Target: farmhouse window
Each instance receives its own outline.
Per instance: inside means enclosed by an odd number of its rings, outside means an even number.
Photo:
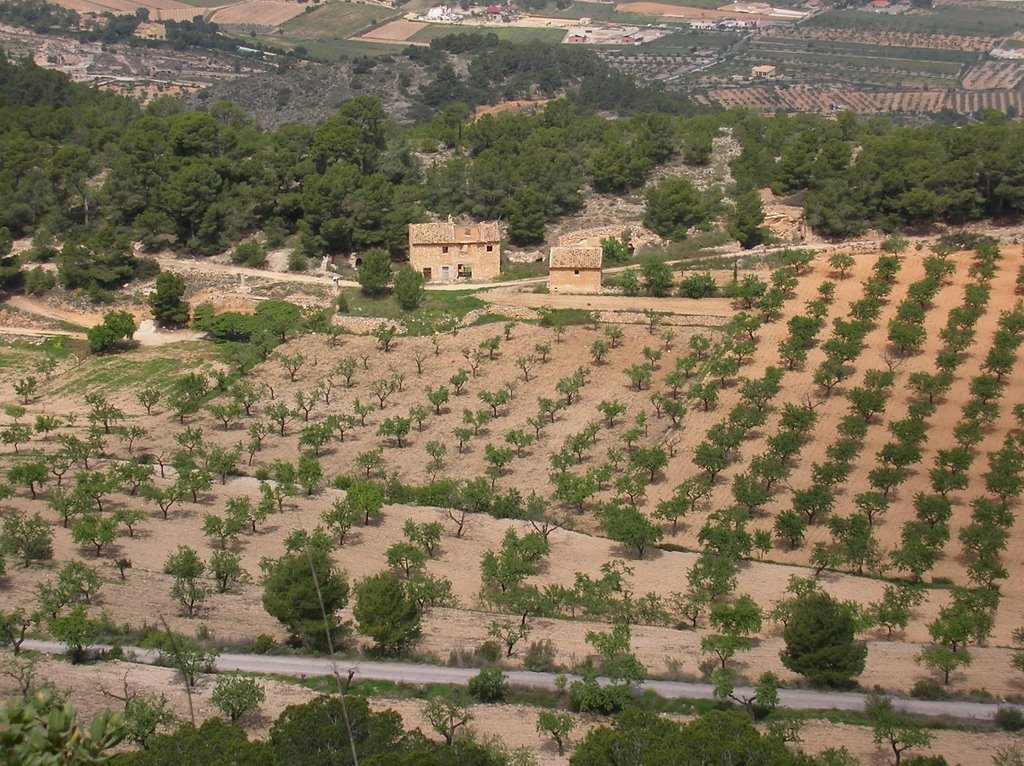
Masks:
[[[578,275],[580,274],[580,270],[579,269],[575,269],[574,271],[574,275]]]
[[[458,278],[471,279],[472,277],[472,265],[467,263],[459,263],[458,266]]]
[[[443,246],[442,249],[442,253],[447,254],[449,251],[449,247],[447,246]]]
[[[491,253],[489,252],[493,252],[493,245],[488,244],[487,246],[486,244],[486,252]]]

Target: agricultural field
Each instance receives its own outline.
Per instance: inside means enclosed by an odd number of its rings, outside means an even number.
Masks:
[[[974,67],[963,77],[962,82],[964,89],[973,90],[1011,90],[1017,87],[1024,76],[1024,68],[1019,63],[986,61]]]
[[[564,8],[551,7],[545,8],[543,12],[546,17],[577,20],[583,18],[588,18],[594,21],[609,21],[614,11],[614,3],[608,2],[589,2],[582,0],[572,3]]]
[[[7,559],[4,608],[31,608],[65,561],[81,562],[100,576],[85,609],[117,631],[163,618],[176,633],[247,650],[260,635],[283,645],[288,632],[261,607],[260,563],[319,533],[333,563],[354,582],[386,569],[429,590],[418,656],[438,662],[469,657],[487,640],[520,624],[502,666],[522,667],[531,643],[551,641],[550,668],[577,668],[592,651],[586,634],[624,620],[631,624],[632,649],[651,675],[698,679],[720,664],[747,679],[769,669],[790,685],[801,679],[780,664],[781,630],[794,589],[820,589],[857,606],[868,663],[858,683],[904,693],[925,679],[958,693],[976,689],[1001,698],[1020,696],[1023,681],[1011,665],[1013,639],[1024,612],[1024,540],[1013,518],[1024,483],[1019,406],[1024,309],[1015,293],[1024,260],[1020,245],[906,249],[894,240],[889,250],[798,252],[741,272],[732,298],[666,299],[660,312],[621,298],[605,309],[509,310],[498,300],[485,312],[460,294],[438,303],[472,309],[473,327],[446,323],[430,335],[403,335],[396,319],[372,319],[369,305],[353,301],[346,324],[370,334],[293,335],[245,373],[238,351],[196,342],[85,358],[22,345],[0,349],[0,369],[40,370],[24,377],[4,375],[3,466],[14,495],[0,502],[6,530],[36,514],[53,537],[53,560],[21,566],[20,548]],[[748,594],[766,616],[728,656],[714,653],[709,608]],[[179,545],[239,567],[220,581],[201,574],[188,598],[163,567]],[[973,620],[967,637],[947,633],[952,619]],[[972,747],[991,753],[994,741],[979,733]],[[238,509],[249,509],[243,526],[229,521]],[[440,532],[424,548],[419,541],[428,528]],[[723,286],[732,273],[710,273]]]
[[[848,110],[867,115],[879,114],[928,116],[946,110],[962,114],[975,114],[987,109],[995,109],[1010,115],[1021,114],[1024,103],[1024,94],[1018,91],[922,90],[847,89],[839,86],[817,85],[758,85],[747,87],[710,88],[707,93],[708,100],[728,108],[747,108],[770,113],[778,109],[796,112],[832,113],[836,111]]]
[[[246,0],[246,1],[220,8],[210,15],[210,21],[229,27],[236,26],[276,28],[303,12],[297,3],[272,0]]]
[[[454,34],[467,33],[493,33],[502,39],[517,43],[523,43],[537,41],[553,44],[559,43],[565,35],[565,29],[560,27],[551,28],[528,26],[504,26],[500,27],[464,25],[431,24],[426,25],[409,38],[410,42],[421,43],[427,43],[436,38]]]
[[[896,15],[868,13],[856,10],[835,10],[820,14],[808,20],[807,26],[813,28],[847,30],[855,33],[872,32],[887,34],[898,32],[913,34],[994,37],[1010,36],[1015,31],[1024,29],[1024,10],[1016,3],[987,3],[982,5],[966,4],[951,4],[938,6],[932,9]]]
[[[316,8],[293,19],[282,26],[282,33],[287,37],[292,37],[304,40],[317,40],[326,38],[343,39],[354,36],[379,23],[398,16],[398,12],[383,6],[344,2],[332,2],[323,4]]]
[[[991,60],[987,54],[1024,27],[1024,14],[1018,6],[987,4],[976,7],[950,4],[896,15],[867,13],[859,10],[831,11],[817,14],[798,25],[778,25],[757,31],[736,55],[683,77],[679,87],[693,87],[709,102],[729,108],[740,106],[764,110],[811,111],[828,114],[838,109],[852,109],[862,114],[932,114],[945,110],[960,111],[973,104],[1005,104],[1009,109],[1019,100],[1016,88],[1024,74],[1024,62]],[[764,64],[776,67],[772,84],[751,80],[751,69]],[[643,74],[645,68],[634,64],[631,70]],[[984,92],[976,96],[964,91]]]

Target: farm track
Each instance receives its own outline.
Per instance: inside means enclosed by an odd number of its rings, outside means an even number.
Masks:
[[[231,653],[221,653],[214,662],[218,672],[258,673],[299,677],[346,675],[351,669],[354,680],[379,680],[411,685],[442,684],[466,686],[479,671],[475,668],[462,668],[417,663],[335,660],[326,658],[273,656]],[[932,717],[944,717],[962,720],[990,721],[1003,705],[958,701],[931,701],[891,697],[895,709],[904,713]],[[799,689],[779,689],[779,705],[784,708],[804,711],[825,710],[863,711],[867,695],[854,692],[836,692]],[[647,680],[638,687],[643,690],[650,689],[663,698],[714,700],[714,686],[709,684],[669,681]],[[560,674],[512,670],[505,672],[510,685],[556,692]],[[48,654],[64,654],[68,650],[63,643],[51,641],[26,640],[23,649]],[[159,651],[123,646],[123,652],[141,664],[157,664]],[[736,693],[751,696],[753,688],[738,687]],[[111,649],[110,645],[97,645],[90,648],[97,651]],[[581,677],[569,674],[570,682]]]

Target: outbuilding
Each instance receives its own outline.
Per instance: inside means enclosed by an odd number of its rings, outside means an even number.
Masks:
[[[602,247],[584,246],[560,247],[551,248],[549,259],[549,292],[554,293],[570,293],[581,294],[600,293],[602,285]]]

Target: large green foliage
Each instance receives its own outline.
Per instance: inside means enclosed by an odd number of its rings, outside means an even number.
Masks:
[[[714,711],[685,724],[667,720],[649,712],[629,711],[617,717],[613,725],[595,728],[579,743],[569,763],[575,766],[702,766],[706,764],[729,764],[733,766],[795,766],[808,762],[802,756],[790,753],[780,739],[758,733],[747,716],[737,712]]]
[[[855,625],[850,609],[823,592],[817,591],[802,596],[795,601],[790,618],[784,630],[785,648],[780,654],[783,664],[792,671],[804,676],[813,684],[835,687],[847,687],[864,670],[867,647],[854,639]]]
[[[383,572],[360,581],[355,587],[356,598],[353,613],[359,632],[373,639],[378,650],[383,653],[394,653],[399,652],[420,637],[421,611],[419,605],[410,596],[405,585],[391,572]]]
[[[73,706],[56,698],[50,690],[39,690],[26,699],[9,702],[0,707],[0,751],[7,766],[36,766],[40,764],[84,764],[107,762],[109,749],[117,745],[124,736],[123,720],[120,714],[103,713],[87,725],[79,721]]]
[[[112,311],[106,313],[102,323],[89,329],[87,336],[89,350],[93,353],[101,353],[112,349],[125,339],[131,339],[137,328],[133,316],[126,311]]]
[[[177,274],[166,272],[161,274],[156,278],[155,292],[149,297],[149,304],[153,313],[156,323],[162,326],[174,328],[184,326],[189,320],[189,304],[182,300],[186,287],[184,278]]]
[[[266,762],[265,747],[262,743],[249,741],[243,729],[227,723],[213,716],[197,729],[191,724],[184,724],[171,734],[153,737],[149,741],[147,749],[118,756],[110,762],[119,766],[177,766],[181,764],[198,762],[206,766],[234,766],[241,764]]]
[[[686,238],[688,229],[708,221],[712,207],[712,198],[706,193],[701,193],[689,179],[679,177],[668,179],[647,191],[647,209],[644,220],[645,225],[659,235],[668,239],[679,240]]]
[[[328,634],[335,645],[346,633],[335,614],[348,603],[349,587],[345,574],[334,571],[325,552],[311,549],[288,554],[268,564],[263,597],[264,608],[287,627],[294,638],[308,648],[321,650],[328,648]]]
[[[377,248],[369,251],[364,255],[358,269],[357,278],[364,294],[371,297],[380,297],[387,292],[392,275],[391,266],[391,260],[389,254],[384,250]]]
[[[343,700],[337,697],[321,697],[302,705],[291,705],[283,711],[270,731],[267,745],[276,763],[296,765],[324,766],[328,764],[351,764],[353,746],[360,760],[376,755],[382,755],[397,749],[403,737],[402,719],[395,711],[372,712],[364,698],[348,696]],[[350,744],[348,730],[353,740]]]
[[[470,742],[457,741],[450,746],[430,741],[418,731],[404,732],[400,715],[393,711],[372,712],[365,698],[356,696],[322,696],[305,704],[288,706],[276,720],[266,741],[249,741],[244,730],[213,717],[197,729],[190,724],[183,725],[173,733],[152,738],[146,750],[118,755],[109,762],[118,766],[179,766],[183,764],[200,763],[204,766],[234,766],[242,764],[263,764],[269,766],[349,766],[354,763],[353,750],[360,766],[507,766],[510,758],[490,747]]]

